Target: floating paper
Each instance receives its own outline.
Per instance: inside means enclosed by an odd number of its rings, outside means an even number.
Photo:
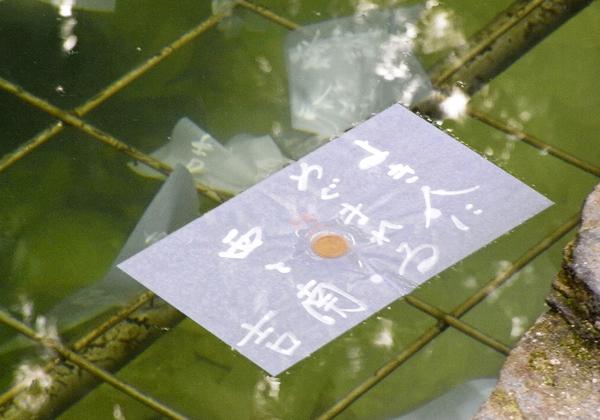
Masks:
[[[270,136],[254,136],[246,134],[241,134],[233,137],[224,146],[210,135],[187,118],[182,118],[177,123],[173,131],[170,141],[151,155],[155,158],[170,165],[182,164],[187,168],[196,180],[214,190],[232,194],[236,194],[268,176],[290,162],[281,152]],[[161,173],[141,163],[137,162],[130,165],[134,171],[142,175],[152,177],[164,177]]]
[[[290,102],[293,128],[318,134],[325,137],[339,134],[357,122],[363,120],[397,102],[408,106],[425,98],[433,90],[426,73],[412,50],[417,33],[416,24],[422,11],[422,5],[392,10],[375,10],[355,16],[335,19],[303,27],[289,35],[286,44],[286,53],[290,91]]]
[[[277,375],[398,298],[550,205],[550,201],[402,106],[395,105],[270,177],[119,265],[126,272],[271,374]]]

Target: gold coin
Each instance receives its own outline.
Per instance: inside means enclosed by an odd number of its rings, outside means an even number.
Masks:
[[[348,242],[343,236],[333,233],[327,233],[329,234],[320,235],[314,238],[311,243],[311,248],[315,254],[323,258],[335,258],[343,256],[348,252],[349,248]]]

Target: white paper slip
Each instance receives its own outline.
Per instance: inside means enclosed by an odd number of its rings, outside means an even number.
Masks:
[[[443,270],[454,264],[550,205],[550,201],[421,118],[398,104],[386,110],[182,228],[119,265],[124,271],[272,375],[277,375]]]

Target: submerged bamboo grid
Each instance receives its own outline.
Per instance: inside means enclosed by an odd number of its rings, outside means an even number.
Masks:
[[[147,348],[160,336],[183,320],[184,316],[150,292],[145,292],[99,326],[90,331],[69,347],[51,339],[40,337],[26,325],[5,312],[0,312],[0,322],[56,353],[57,357],[44,368],[55,379],[45,402],[35,414],[27,411],[14,402],[16,397],[28,389],[24,384],[17,385],[0,395],[0,418],[12,419],[41,418],[54,418],[101,383],[106,383],[144,404],[163,416],[175,419],[187,418],[168,405],[158,401],[132,385],[124,383],[113,374]],[[433,68],[430,74],[435,87],[446,92],[458,83],[472,94],[505,69],[559,26],[589,4],[592,0],[517,0],[468,41],[465,46],[455,51]],[[70,111],[59,108],[7,80],[0,79],[0,88],[54,117],[58,120],[0,160],[0,176],[11,166],[55,137],[68,124],[78,129],[90,137],[164,173],[168,173],[171,168],[85,121],[83,117],[169,57],[174,52],[200,37],[226,17],[227,13],[218,13],[211,16],[114,82],[82,105]],[[567,234],[578,224],[579,214],[573,216],[523,254],[508,267],[451,312],[446,312],[413,296],[406,296],[406,302],[438,320],[436,325],[424,331],[422,335],[345,395],[321,415],[319,419],[331,419],[342,412],[448,328],[452,327],[502,354],[507,354],[511,348],[459,319],[503,284],[512,276]],[[542,150],[586,172],[600,177],[600,167],[546,143],[533,135],[517,129],[476,109],[468,109],[469,116]],[[245,0],[238,0],[234,7],[249,10],[274,23],[290,30],[300,29],[300,25],[264,7]],[[198,191],[217,201],[223,201],[223,195],[199,184]]]

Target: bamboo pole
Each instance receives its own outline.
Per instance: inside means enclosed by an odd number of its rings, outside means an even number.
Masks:
[[[466,44],[450,54],[431,69],[430,74],[433,86],[446,91],[459,84],[468,94],[472,95],[507,68],[585,7],[591,4],[592,0],[517,0],[468,40]]]
[[[39,392],[35,385],[27,386],[16,386],[3,395],[7,402],[0,407],[0,420],[52,419],[83,397],[100,383],[106,382],[165,416],[179,419],[184,418],[173,410],[148,397],[144,397],[144,393],[131,385],[124,384],[108,372],[116,372],[143,351],[167,331],[184,319],[183,315],[160,299],[155,298],[149,301],[153,296],[147,291],[133,302],[129,308],[125,308],[117,315],[93,330],[84,337],[69,350],[64,346],[42,339],[35,340],[45,347],[57,351],[61,357],[48,363],[43,369],[52,384],[45,391],[44,402],[35,408],[35,413],[19,401],[18,396],[28,392]],[[0,317],[0,321],[22,332],[8,321]],[[35,335],[27,334],[29,338],[36,339]]]

